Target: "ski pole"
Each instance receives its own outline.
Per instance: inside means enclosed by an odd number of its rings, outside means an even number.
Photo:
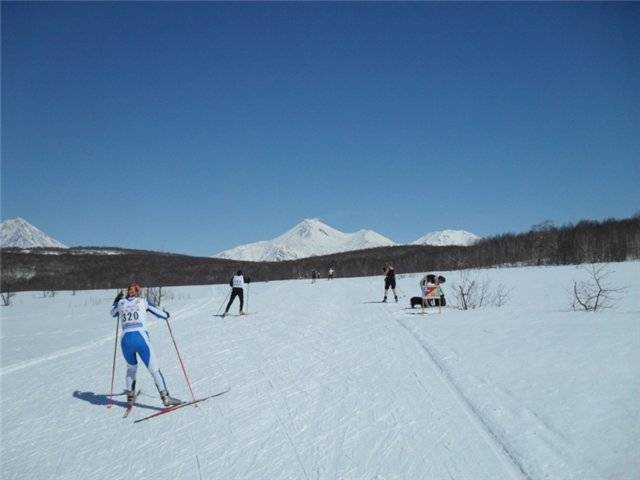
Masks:
[[[217,317],[219,315],[222,308],[229,297],[230,293],[230,291],[225,297],[218,310],[216,314]]]
[[[177,354],[181,367],[185,377],[186,382],[192,396],[193,401],[196,401],[186,370],[175,340],[172,330],[170,326],[169,319],[166,319],[166,323]],[[197,408],[197,404],[194,403],[194,407],[195,405]]]
[[[111,383],[110,394],[108,398],[107,404],[107,408],[111,408],[112,402],[113,391],[115,370],[117,345],[119,333],[119,315],[117,318],[115,338],[113,358],[112,368]]]

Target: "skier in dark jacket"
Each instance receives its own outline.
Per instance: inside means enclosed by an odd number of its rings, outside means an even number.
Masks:
[[[241,270],[236,271],[236,275],[231,278],[229,284],[232,288],[231,295],[225,311],[222,316],[224,317],[228,312],[232,304],[236,297],[239,297],[240,304],[240,308],[239,312],[240,316],[245,314],[243,310],[244,302],[244,284],[250,282],[249,278],[245,279]]]
[[[382,302],[387,302],[387,294],[390,287],[394,293],[395,302],[398,302],[398,297],[396,291],[396,285],[395,272],[393,267],[390,265],[384,269],[385,273],[385,288],[384,297]]]

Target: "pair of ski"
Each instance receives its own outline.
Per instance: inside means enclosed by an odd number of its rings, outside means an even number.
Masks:
[[[137,423],[166,414],[187,406],[197,404],[212,398],[220,396],[228,392],[229,390],[230,389],[211,395],[194,400],[190,401],[186,401],[179,404],[166,407],[159,410],[147,416],[141,418],[134,421],[134,423]],[[141,391],[140,390],[134,395],[134,400],[132,404],[128,406],[122,418],[127,418],[131,412],[137,398]]]

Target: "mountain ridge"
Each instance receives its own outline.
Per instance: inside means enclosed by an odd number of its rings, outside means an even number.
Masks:
[[[438,231],[430,232],[411,243],[413,245],[451,246],[470,246],[483,238],[464,230],[453,230],[447,229]]]
[[[253,261],[283,261],[354,250],[397,245],[393,241],[372,230],[363,229],[353,233],[344,233],[324,223],[317,218],[305,219],[283,234],[270,240],[255,242],[238,246],[218,253],[213,257],[238,260]]]
[[[50,247],[57,248],[69,248],[64,244],[49,236],[21,217],[12,219],[8,219],[0,223],[0,246],[4,248],[8,247],[25,248]]]
[[[217,258],[247,261],[285,261],[357,250],[388,246],[402,245],[370,229],[362,229],[352,233],[345,233],[328,225],[317,218],[311,218],[303,220],[284,233],[272,239],[243,244],[211,256]],[[70,248],[46,234],[21,217],[4,221],[0,225],[0,247],[5,248],[44,248],[65,249]],[[407,245],[456,246],[470,246],[482,238],[464,230],[443,230],[428,233]]]
[[[286,232],[270,240],[266,240],[244,244],[217,253],[212,257],[219,258],[248,261],[283,261],[384,246],[402,245],[387,238],[372,230],[362,229],[352,233],[344,233],[326,224],[317,218],[310,218],[302,221]],[[482,238],[465,230],[441,230],[426,234],[408,245],[457,246],[470,246]]]

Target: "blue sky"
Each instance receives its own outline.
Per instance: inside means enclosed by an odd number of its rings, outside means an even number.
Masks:
[[[561,224],[587,218],[627,217],[640,209],[640,4],[634,3],[99,3],[2,3],[2,219],[20,216],[68,245],[107,245],[207,255],[244,243],[275,237],[304,218],[316,217],[345,232],[368,227],[399,242],[409,242],[430,231],[448,228],[464,229],[483,235],[522,231],[547,218]]]

